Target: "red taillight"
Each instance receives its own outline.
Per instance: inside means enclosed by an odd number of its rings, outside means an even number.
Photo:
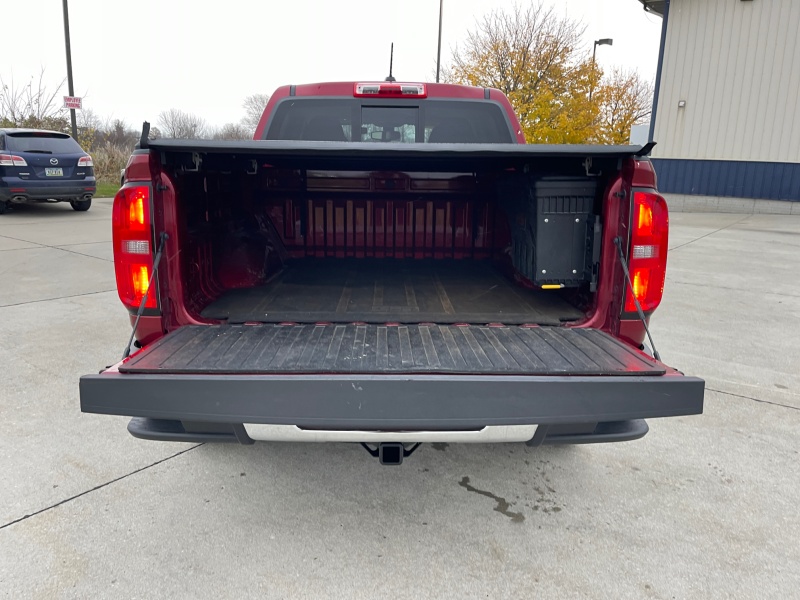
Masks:
[[[150,270],[147,265],[131,265],[130,274],[134,295],[141,303],[141,298],[146,294],[149,286]]]
[[[81,157],[78,162],[78,167],[93,167],[93,161],[91,157],[91,156],[86,155],[88,156]]]
[[[376,82],[372,83],[356,83],[354,86],[354,97],[366,97],[399,98],[403,97],[410,98],[425,98],[427,95],[427,89],[425,83],[399,83]]]
[[[632,276],[633,295],[640,301],[640,305],[646,298],[650,279],[650,269],[644,268],[634,268]]]
[[[26,167],[27,163],[24,158],[16,155],[0,154],[0,166],[11,166]]]
[[[629,259],[629,263],[633,294],[628,290],[626,294],[625,312],[636,312],[635,296],[644,312],[651,312],[657,308],[662,300],[666,270],[669,222],[666,201],[657,194],[649,192],[634,192],[631,244]]]
[[[653,231],[653,212],[650,206],[643,204],[638,204],[637,206],[636,231],[637,235],[643,236],[652,235]]]
[[[151,218],[150,213],[150,188],[146,186],[120,188],[114,200],[112,218],[115,270],[118,291],[121,301],[129,308],[137,310],[148,289],[153,267]],[[157,308],[157,296],[152,290],[147,296],[145,308]]]
[[[133,231],[145,231],[149,230],[149,219],[146,220],[146,211],[149,207],[149,188],[143,187],[132,188],[127,200],[127,209],[124,216],[126,219],[125,226]]]

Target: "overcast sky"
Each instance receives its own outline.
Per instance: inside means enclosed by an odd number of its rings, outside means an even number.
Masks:
[[[215,126],[239,119],[243,114],[241,103],[247,95],[258,92],[270,93],[282,84],[323,81],[383,79],[388,73],[389,43],[395,42],[394,75],[400,81],[432,81],[435,74],[439,0],[133,0],[69,0],[73,71],[76,95],[85,96],[84,105],[103,117],[117,117],[138,128],[143,120],[155,122],[160,111],[174,107],[200,115]],[[615,44],[597,48],[597,62],[606,69],[616,65],[639,70],[647,79],[654,79],[662,19],[646,13],[638,0],[543,0],[586,25],[585,52],[590,53],[594,39],[612,37]],[[51,90],[67,75],[61,0],[2,1],[3,51],[0,55],[0,75],[8,85],[12,77],[18,86],[37,74],[43,66]],[[492,9],[513,7],[513,0],[444,0],[442,61],[445,65],[453,48],[475,24],[475,20]]]

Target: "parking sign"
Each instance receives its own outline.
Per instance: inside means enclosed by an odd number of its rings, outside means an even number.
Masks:
[[[81,110],[82,106],[82,97],[64,96],[64,108],[69,109]]]

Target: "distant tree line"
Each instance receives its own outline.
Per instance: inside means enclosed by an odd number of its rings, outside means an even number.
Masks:
[[[251,139],[269,99],[269,94],[258,93],[247,96],[242,105],[246,115],[238,122],[231,122],[216,128],[209,125],[202,117],[174,108],[161,112],[156,122],[156,133],[169,138],[177,138],[192,139],[202,138],[222,140]]]
[[[71,134],[69,111],[62,108],[61,100],[64,80],[51,90],[44,82],[44,69],[37,78],[32,77],[26,84],[18,85],[13,79],[7,83],[0,76],[0,127],[16,127],[53,130]],[[89,107],[76,112],[78,141],[82,148],[93,155],[96,175],[100,181],[115,183],[119,181],[119,176],[141,134],[139,129],[130,127],[125,121],[117,118],[103,118]],[[219,127],[210,126],[205,119],[173,107],[161,112],[151,130],[151,137],[188,138],[201,138],[223,140],[252,139],[259,120],[269,98],[268,94],[257,93],[246,97],[242,105],[245,115],[239,122],[232,122]]]

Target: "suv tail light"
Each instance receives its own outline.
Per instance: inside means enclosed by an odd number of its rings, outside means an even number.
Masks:
[[[150,196],[150,186],[136,186],[121,188],[114,198],[112,214],[113,244],[115,269],[118,293],[121,300],[129,309],[138,309],[143,297],[147,291],[153,268],[153,253]],[[152,292],[147,296],[145,308],[157,308],[157,295]]]
[[[92,156],[87,155],[85,156],[80,158],[78,162],[78,167],[93,167],[93,161],[91,157]]]
[[[632,222],[632,232],[629,263],[633,294],[629,288],[626,293],[625,312],[636,312],[635,296],[644,312],[651,312],[657,308],[661,301],[663,295],[668,247],[668,234],[669,224],[667,204],[663,197],[653,192],[635,191],[634,196]]]
[[[427,89],[425,83],[397,83],[377,82],[375,83],[356,83],[354,86],[354,97],[369,97],[392,98],[404,97],[413,98],[423,98],[427,97]]]
[[[24,158],[16,155],[0,154],[0,166],[11,166],[24,167],[28,166]]]

